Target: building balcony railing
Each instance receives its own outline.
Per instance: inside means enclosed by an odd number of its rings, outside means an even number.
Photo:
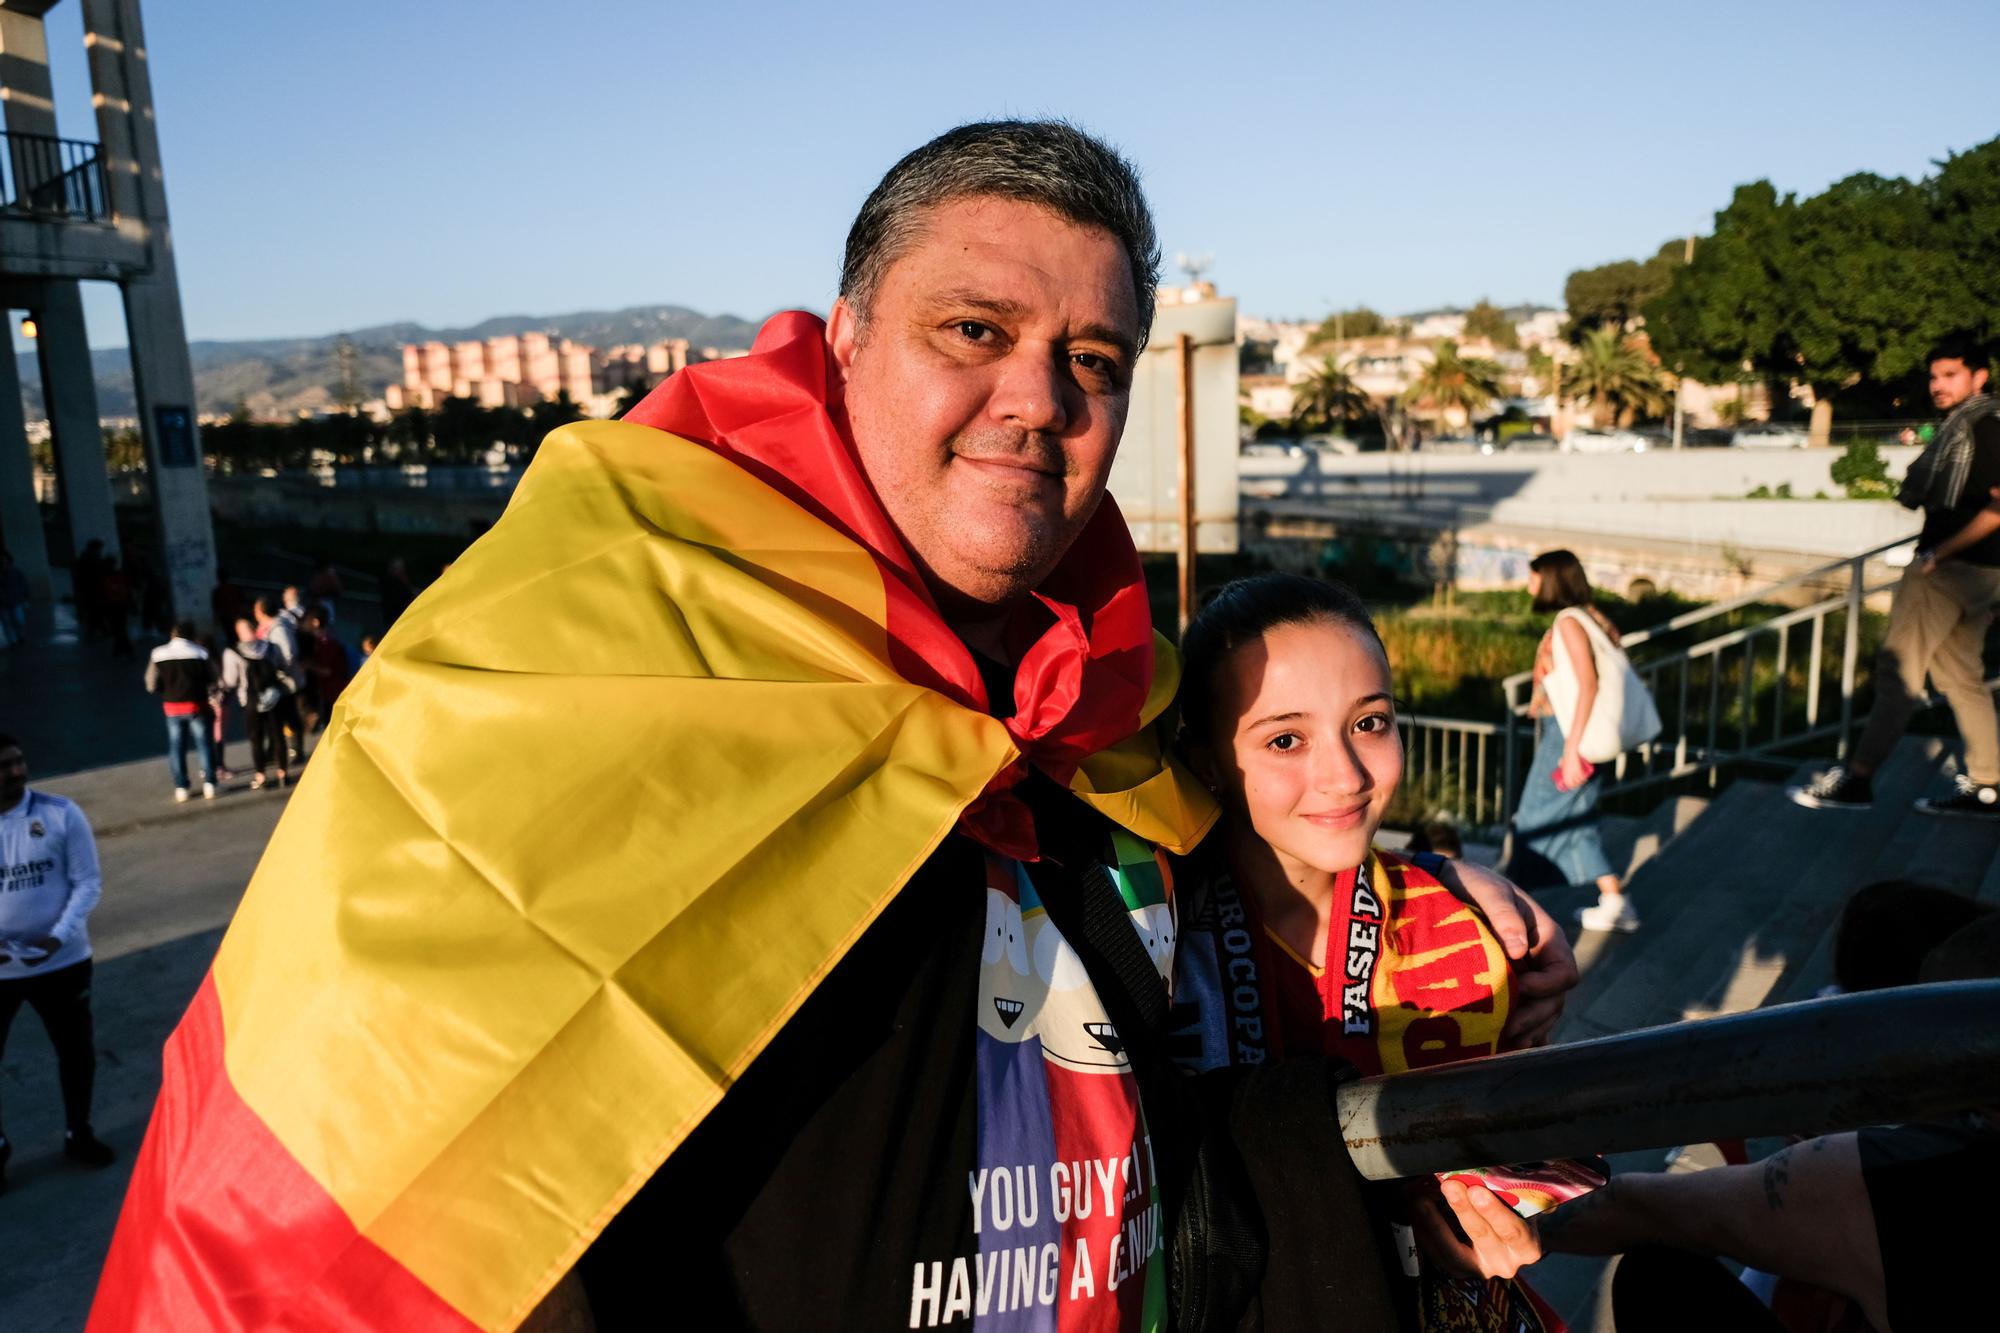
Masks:
[[[109,214],[108,192],[98,144],[27,133],[0,132],[0,201],[0,211],[90,221],[104,220]]]

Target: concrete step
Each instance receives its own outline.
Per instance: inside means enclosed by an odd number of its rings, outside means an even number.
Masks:
[[[1824,984],[1826,940],[1849,892],[1878,877],[1883,862],[1951,869],[1958,879],[1986,870],[2000,831],[1979,826],[1938,836],[1937,819],[1914,816],[1909,803],[1940,782],[1941,742],[1915,738],[1899,748],[1877,777],[1875,808],[1862,812],[1812,810],[1788,801],[1780,785],[1738,780],[1633,877],[1628,888],[1646,925],[1633,935],[1573,935],[1584,978],[1570,999],[1559,1041],[1759,1007],[1781,999],[1801,998]],[[1541,895],[1553,913],[1552,895]]]
[[[1537,895],[1570,933],[1583,977],[1570,999],[1556,1040],[1582,1039],[1645,1024],[1634,1015],[1597,1012],[1597,1007],[1622,993],[1625,972],[1648,962],[1656,951],[1650,947],[1707,896],[1698,890],[1709,867],[1727,863],[1731,848],[1745,840],[1750,821],[1774,790],[1769,784],[1741,780],[1725,789],[1690,828],[1645,864],[1626,886],[1646,926],[1634,934],[1578,933],[1571,915],[1574,906],[1593,899],[1595,894],[1577,890]],[[1633,994],[1654,992],[1668,980],[1645,974],[1638,979]]]
[[[1642,866],[1658,855],[1676,838],[1687,831],[1712,803],[1711,798],[1691,795],[1670,797],[1644,816],[1606,815],[1601,822],[1601,837],[1611,864],[1620,868],[1621,879],[1629,882]]]
[[[1833,980],[1833,948],[1840,912],[1852,892],[1871,883],[1900,878],[1929,882],[1968,893],[1974,892],[2000,846],[2000,828],[1923,815],[1912,809],[1916,797],[1947,790],[1951,746],[1937,738],[1906,738],[1877,777],[1875,808],[1859,814],[1824,813],[1858,822],[1858,836],[1850,834],[1809,866],[1769,929],[1794,941],[1790,961],[1767,995],[1766,1004],[1810,999]]]

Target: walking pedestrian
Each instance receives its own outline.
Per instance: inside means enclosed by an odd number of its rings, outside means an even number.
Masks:
[[[130,635],[130,622],[132,598],[131,584],[127,570],[116,559],[107,559],[97,586],[97,611],[103,626],[111,638],[113,654],[118,657],[130,657],[135,654]]]
[[[36,1010],[55,1050],[66,1123],[64,1155],[82,1165],[98,1169],[115,1161],[115,1151],[95,1137],[90,1121],[95,1065],[94,1030],[90,1004],[92,967],[86,923],[101,894],[99,863],[90,824],[78,806],[63,797],[28,789],[25,754],[17,738],[0,733],[0,1055],[4,1055],[9,1028],[23,1003]],[[0,1126],[0,1192],[12,1146]]]
[[[1786,791],[1793,801],[1813,808],[1860,810],[1872,806],[1872,777],[1886,761],[1926,696],[1926,675],[1950,703],[1965,749],[1965,765],[1950,796],[1920,798],[1915,809],[1926,814],[2000,819],[2000,723],[1986,682],[1982,649],[2000,587],[2000,400],[1987,392],[1989,362],[1985,349],[1968,336],[1956,335],[1933,348],[1929,361],[1932,402],[1948,414],[1925,451],[1911,464],[1897,499],[1925,515],[1917,549],[1894,594],[1886,638],[1875,661],[1875,705],[1849,759]]]
[[[268,647],[279,695],[269,710],[282,731],[279,763],[281,768],[303,764],[306,734],[298,696],[304,679],[300,638],[295,620],[268,593],[258,599],[256,606],[257,635]]]
[[[237,620],[250,615],[250,599],[241,587],[236,584],[228,570],[219,568],[216,583],[211,595],[212,622],[219,633],[227,633]]]
[[[1513,823],[1513,855],[1505,872],[1518,882],[1533,882],[1532,857],[1554,864],[1566,883],[1595,885],[1599,902],[1580,910],[1578,919],[1584,930],[1635,931],[1641,922],[1605,852],[1599,830],[1598,806],[1604,782],[1581,752],[1582,739],[1600,691],[1591,631],[1594,627],[1616,646],[1620,633],[1596,606],[1582,562],[1569,550],[1557,549],[1537,555],[1530,563],[1529,588],[1537,612],[1556,612],[1556,619],[1537,647],[1530,715],[1545,719]]]
[[[175,802],[186,802],[190,794],[186,757],[188,738],[193,737],[202,777],[202,796],[212,800],[216,795],[214,754],[202,714],[207,701],[213,671],[208,652],[195,640],[196,628],[190,620],[177,623],[169,642],[153,650],[146,671],[145,681],[148,692],[160,695],[167,733],[167,762],[173,778]]]
[[[312,684],[311,711],[307,718],[308,731],[318,732],[323,729],[339,696],[352,678],[354,667],[347,648],[334,631],[329,610],[316,602],[306,613],[302,626],[310,655],[304,663]]]
[[[251,756],[251,789],[261,789],[267,785],[266,770],[275,765],[277,785],[282,788],[288,777],[280,710],[287,696],[275,663],[275,653],[268,642],[258,637],[256,625],[250,619],[239,619],[233,626],[235,641],[224,654],[223,681],[233,690],[242,712]]]
[[[224,654],[215,634],[203,634],[200,641],[209,658],[210,670],[208,692],[202,715],[203,724],[210,732],[218,783],[228,783],[234,776],[227,763],[227,720],[229,708],[234,699],[234,692],[223,678]]]
[[[418,591],[408,573],[406,560],[398,555],[390,560],[380,583],[381,608],[384,628],[393,623],[416,597]]]
[[[103,582],[109,571],[109,558],[104,551],[102,538],[90,538],[75,556],[71,565],[72,601],[81,633],[86,637],[95,637],[110,630],[104,622],[103,599]]]
[[[328,626],[333,623],[337,602],[344,594],[344,586],[334,565],[329,561],[323,561],[316,568],[309,581],[308,587],[313,603],[326,612],[322,618]]]

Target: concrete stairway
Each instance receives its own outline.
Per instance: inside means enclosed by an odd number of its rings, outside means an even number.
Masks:
[[[1809,998],[1831,981],[1833,940],[1842,904],[1855,889],[1880,880],[1902,878],[1944,887],[2000,905],[2000,824],[1922,815],[1911,808],[1918,795],[1947,793],[1957,765],[1956,747],[1934,738],[1907,738],[1876,777],[1874,807],[1864,812],[1809,810],[1786,799],[1782,783],[1738,779],[1711,802],[1665,807],[1643,821],[1606,821],[1606,842],[1616,864],[1629,864],[1621,845],[1646,854],[1626,883],[1645,925],[1632,935],[1577,934],[1571,912],[1595,896],[1576,889],[1539,892],[1536,897],[1571,933],[1583,975],[1556,1035],[1559,1043]],[[1528,1278],[1578,1333],[1611,1330],[1607,1260],[1555,1255],[1529,1271]],[[1655,1151],[1614,1155],[1614,1171],[1658,1170],[1666,1155]],[[1753,1154],[1778,1144],[1753,1144]]]
[[[1933,738],[1906,739],[1875,779],[1875,807],[1863,812],[1811,810],[1789,802],[1781,784],[1739,779],[1639,866],[1627,884],[1645,927],[1631,935],[1573,934],[1583,978],[1567,1007],[1557,1040],[1573,1040],[1810,997],[1831,980],[1832,937],[1841,906],[1852,891],[1868,883],[1900,876],[2000,901],[2000,824],[1922,816],[1911,808],[1916,796],[1947,790],[1956,762],[1945,743]],[[1564,925],[1587,894],[1568,890],[1538,895]]]

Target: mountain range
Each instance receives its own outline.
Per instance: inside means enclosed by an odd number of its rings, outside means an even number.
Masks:
[[[260,418],[278,418],[324,409],[340,400],[342,384],[339,344],[343,335],[354,348],[353,379],[362,398],[375,398],[402,376],[401,345],[412,342],[472,340],[536,331],[597,347],[686,337],[694,347],[749,347],[760,324],[730,314],[710,315],[674,305],[647,305],[612,311],[584,311],[552,316],[503,315],[463,328],[435,329],[412,322],[399,322],[318,337],[232,341],[202,340],[189,343],[199,413],[229,413],[241,405]],[[132,370],[127,348],[92,349],[99,413],[108,419],[136,415]],[[37,355],[28,351],[18,357],[26,416],[31,420],[45,416]]]

